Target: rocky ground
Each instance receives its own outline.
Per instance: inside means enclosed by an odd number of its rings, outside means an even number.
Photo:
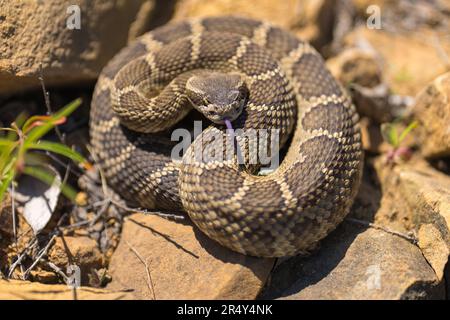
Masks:
[[[331,71],[350,93],[361,116],[365,163],[363,181],[353,208],[346,220],[309,255],[282,259],[258,259],[231,252],[207,238],[184,216],[177,213],[139,212],[128,207],[108,189],[95,169],[83,170],[56,159],[52,165],[63,174],[67,171],[67,182],[79,188],[75,205],[60,196],[49,223],[37,236],[24,217],[24,206],[16,196],[6,198],[0,205],[0,299],[375,299],[448,299],[450,290],[450,53],[450,2],[443,0],[424,1],[354,0],[289,0],[285,1],[193,0],[164,1],[152,0],[120,1],[108,0],[78,0],[81,10],[81,30],[66,28],[68,1],[45,2],[16,2],[0,0],[0,127],[8,126],[23,109],[30,114],[45,114],[47,110],[38,78],[42,74],[50,94],[50,105],[56,109],[78,97],[83,98],[83,106],[60,127],[67,143],[95,161],[89,154],[88,120],[90,99],[95,81],[104,64],[122,47],[141,34],[169,21],[206,15],[235,14],[268,20],[286,28],[312,43],[324,56]],[[78,266],[82,287],[73,289],[67,287],[71,272],[69,266]],[[417,126],[399,140],[397,135],[414,122]],[[373,12],[380,12],[381,26],[377,27]]]

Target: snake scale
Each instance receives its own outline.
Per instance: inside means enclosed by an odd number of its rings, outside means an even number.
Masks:
[[[233,250],[248,255],[263,257],[279,257],[307,253],[342,221],[350,209],[359,187],[363,160],[357,114],[351,101],[326,68],[320,55],[308,44],[290,33],[268,23],[239,17],[211,17],[170,23],[145,34],[120,51],[104,68],[98,80],[92,101],[90,129],[92,146],[109,185],[126,200],[143,208],[185,211],[198,228],[212,239]],[[175,143],[170,138],[170,132],[192,109],[192,102],[186,92],[188,86],[202,86],[213,93],[239,81],[235,79],[243,79],[247,93],[244,109],[233,122],[234,128],[249,129],[279,129],[281,145],[288,141],[287,152],[278,169],[267,175],[259,175],[236,164],[236,157],[222,161],[200,161],[191,155],[199,148],[206,153],[211,152],[210,144],[201,144],[213,134],[227,136],[226,128],[222,124],[212,123],[192,142],[182,161],[172,161],[171,151]],[[231,91],[232,100],[242,96],[240,91]],[[219,74],[208,79],[208,74]]]

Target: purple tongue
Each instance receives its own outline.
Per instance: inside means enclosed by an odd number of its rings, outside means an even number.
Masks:
[[[235,132],[229,119],[225,119],[224,121],[227,128],[231,136],[232,141],[233,139],[233,144],[235,147],[235,148],[239,161],[241,161],[240,163],[242,163],[242,155],[241,154],[239,145],[236,140]]]
[[[227,128],[228,129],[233,133],[234,133],[234,131],[230,120],[229,119],[225,119],[224,121]]]

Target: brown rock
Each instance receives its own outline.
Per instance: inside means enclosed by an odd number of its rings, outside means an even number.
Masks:
[[[339,228],[323,241],[322,246],[310,256],[292,258],[279,264],[275,269],[269,282],[262,295],[263,298],[312,299],[445,299],[444,287],[445,283],[444,276],[449,256],[450,177],[437,171],[416,157],[406,164],[391,166],[386,164],[382,155],[373,161],[367,158],[362,183],[356,201],[349,216]]]
[[[351,0],[352,3],[356,9],[360,14],[365,15],[366,13],[367,8],[371,5],[375,5],[379,7],[380,7],[381,10],[385,9],[391,0]]]
[[[0,203],[0,236],[12,236],[13,232],[13,223],[11,207],[11,198],[8,193],[5,196],[4,200]]]
[[[440,230],[436,228],[436,226],[432,224],[425,224],[420,226],[418,233],[418,244],[422,251],[425,257],[436,273],[438,279],[442,280],[444,277],[444,271],[450,255],[450,245],[446,238],[442,235]]]
[[[446,0],[427,1],[427,0],[414,1],[404,0],[399,1],[391,0],[378,0],[371,3],[379,5],[385,21],[382,26],[388,30],[399,31],[416,31],[421,28],[432,27],[433,30],[447,32],[450,26],[450,22],[448,18],[448,14],[450,7],[450,3]],[[367,2],[371,0],[355,0],[361,2]]]
[[[331,72],[341,83],[347,87],[351,84],[357,84],[364,87],[372,88],[382,83],[382,69],[379,60],[373,51],[360,49],[361,48],[351,48],[343,51],[338,55],[327,60],[327,66]]]
[[[45,284],[51,284],[62,283],[59,280],[58,276],[55,272],[51,271],[47,271],[42,269],[38,269],[30,272],[30,278],[28,278],[34,282],[37,282]]]
[[[211,0],[206,2],[199,0],[181,0],[176,3],[174,19],[178,20],[190,17],[198,17],[224,15],[239,15],[252,18],[269,21],[282,27],[293,31],[299,36],[306,40],[310,41],[316,45],[321,45],[331,33],[334,1],[326,0],[307,0],[303,1],[289,0],[278,2],[275,6],[273,1],[269,0],[259,0],[255,6],[254,2],[234,0]]]
[[[106,0],[81,0],[76,2],[80,8],[80,29],[68,29],[66,23],[72,12],[67,13],[67,8],[71,4],[63,0],[51,1],[14,1],[0,0],[1,12],[0,17],[0,36],[2,44],[0,50],[0,95],[11,94],[19,91],[38,86],[37,76],[39,71],[39,64],[42,63],[46,84],[51,85],[91,81],[95,80],[104,65],[119,49],[126,45],[130,35],[134,37],[138,29],[142,30],[141,20],[148,20],[144,13],[148,13],[153,0],[112,1]],[[135,22],[134,29],[130,27]]]
[[[419,121],[420,125],[417,130],[419,135],[419,146],[423,154],[427,157],[431,157],[450,156],[450,72],[440,76],[436,79],[417,96],[416,103],[413,109],[414,118]]]
[[[327,60],[327,66],[335,77],[347,88],[358,111],[359,115],[366,116],[379,123],[390,121],[395,117],[394,111],[389,102],[390,91],[383,78],[382,63],[374,50],[357,48],[350,48],[343,51],[336,56]]]
[[[183,223],[170,221],[160,217],[140,214],[134,214],[125,221],[120,243],[112,257],[110,265],[110,273],[113,279],[108,288],[113,289],[134,289],[135,296],[140,299],[254,299],[262,288],[274,263],[274,259],[261,259],[245,256],[231,251],[221,246],[204,235],[187,220]],[[149,273],[147,274],[145,263],[147,263]]]
[[[395,94],[414,96],[428,83],[444,72],[448,70],[447,61],[442,58],[443,52],[450,55],[450,42],[446,39],[445,34],[436,34],[433,30],[427,29],[422,29],[418,32],[398,33],[390,33],[384,30],[369,29],[364,25],[353,30],[345,39],[345,46],[352,47],[369,46],[377,51],[381,57],[383,62],[383,70],[387,84]],[[423,39],[431,39],[427,42]],[[432,39],[436,39],[434,44]]]
[[[443,280],[444,269],[449,260],[450,246],[450,177],[432,168],[424,162],[419,162],[397,166],[392,169],[383,165],[381,159],[376,164],[385,197],[391,204],[391,211],[403,212],[401,221],[406,229],[415,231],[418,238],[418,245],[421,249],[424,256],[438,277],[439,281]]]
[[[72,237],[67,236],[56,238],[55,242],[49,251],[49,260],[56,265],[64,270],[70,265],[75,265],[79,267],[81,272],[81,284],[87,284],[89,279],[89,274],[93,271],[90,269],[98,269],[104,266],[104,259],[99,249],[98,249],[96,241],[87,237]]]
[[[363,149],[372,153],[382,153],[387,152],[391,148],[389,144],[384,141],[380,129],[380,125],[367,117],[360,118],[361,137],[362,141]]]
[[[63,285],[47,285],[33,282],[14,280],[4,281],[6,280],[0,280],[0,300],[16,300],[20,299],[27,300],[71,300],[75,298],[82,300],[106,300],[129,299],[133,299],[133,297],[130,293],[91,288],[83,287],[77,288],[75,297],[70,287]]]
[[[0,204],[0,265],[4,266],[8,264],[7,258],[8,250],[8,246],[13,236],[12,227],[13,224],[11,212],[11,199],[8,194],[7,194],[4,200]]]
[[[349,222],[345,222],[322,243],[322,248],[310,257],[304,258],[293,258],[281,264],[274,272],[271,284],[265,292],[267,298],[296,299],[429,299],[438,298],[442,299],[446,296],[443,285],[438,282],[433,270],[424,258],[419,248],[402,238],[376,229],[365,229]]]
[[[411,224],[417,228],[423,224],[430,223],[444,223],[438,227],[450,229],[450,177],[438,171],[431,167],[425,162],[421,160],[417,160],[412,163],[402,165],[398,165],[393,168],[385,165],[381,157],[374,163],[383,188],[383,193],[387,196],[398,197],[394,202],[411,215]]]

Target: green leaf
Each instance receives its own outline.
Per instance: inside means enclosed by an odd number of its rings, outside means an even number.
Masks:
[[[3,170],[0,172],[1,174],[1,179],[9,173],[7,172],[13,171],[11,170],[16,170],[16,165],[15,167],[17,160],[17,156],[12,156],[14,157],[9,158],[8,162],[6,162],[4,168],[3,166]]]
[[[35,149],[49,151],[66,157],[78,163],[81,163],[86,162],[85,158],[77,152],[67,146],[60,143],[56,143],[47,141],[39,141],[36,143],[26,143],[26,147],[31,149]]]
[[[7,137],[7,139],[12,140],[16,140],[18,137],[18,128],[20,128],[26,120],[27,118],[27,112],[21,112],[14,121],[9,128],[2,128],[1,130],[7,131],[8,132]]]
[[[53,184],[55,178],[55,174],[48,169],[44,169],[43,167],[33,166],[25,166],[23,173],[33,177],[42,181],[50,186]],[[77,194],[76,190],[70,186],[66,184],[61,184],[61,192],[70,200],[74,203]]]
[[[8,171],[7,173],[0,182],[0,204],[4,199],[4,197],[7,190],[9,186],[14,178],[15,174],[15,172],[14,167],[13,169]]]
[[[55,178],[55,174],[50,172],[45,169],[41,168],[37,166],[26,166],[24,169],[23,173],[31,176],[40,180],[45,183],[51,186]]]
[[[399,143],[401,143],[412,130],[418,126],[418,121],[413,121],[407,126],[400,135],[399,139]]]
[[[28,152],[25,156],[25,165],[30,166],[47,166],[50,160],[49,160],[48,156],[42,153],[32,152]]]
[[[10,128],[0,128],[0,131],[4,131],[8,133],[1,136],[6,137],[6,140],[12,141],[16,140],[18,136],[17,131],[16,129]]]
[[[17,158],[13,156],[14,152],[15,146],[4,146],[1,148],[0,161],[0,180],[2,179],[13,166],[13,162],[15,162]]]
[[[21,128],[22,132],[26,133],[28,131],[32,124],[39,122],[37,121],[43,122],[47,122],[52,120],[52,117],[50,116],[46,116],[36,115],[27,119]]]
[[[28,117],[28,113],[24,111],[20,113],[14,122],[17,126],[18,128],[22,127],[25,122],[26,121]]]
[[[49,120],[45,121],[45,123],[30,130],[29,134],[27,136],[27,142],[35,142],[42,137],[47,133],[53,128],[55,127],[55,122],[64,117],[68,116],[78,108],[81,104],[82,100],[78,98],[51,116]]]
[[[1,129],[0,127],[0,131],[15,132],[16,132],[16,130],[11,128],[3,127]]]
[[[398,137],[396,126],[394,123],[385,123],[381,125],[381,132],[384,139],[387,142],[394,147],[398,147],[399,142]]]
[[[17,143],[16,141],[8,139],[0,138],[0,147],[14,147]]]

